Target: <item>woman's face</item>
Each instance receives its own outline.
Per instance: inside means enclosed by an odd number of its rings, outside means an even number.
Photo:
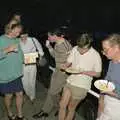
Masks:
[[[26,41],[28,36],[28,34],[21,34],[20,37],[22,41]]]
[[[86,46],[83,48],[78,47],[78,50],[81,55],[82,55],[89,51],[90,48],[89,48]]]
[[[19,36],[22,30],[22,28],[20,27],[16,27],[11,31],[10,36],[13,38],[15,38]]]
[[[102,50],[103,55],[104,55],[109,59],[114,59],[115,58],[117,53],[119,52],[117,51],[120,51],[117,45],[111,45],[109,41],[105,40],[107,41],[103,41],[102,43],[103,51]]]
[[[48,40],[51,42],[55,42],[57,38],[57,36],[56,35],[52,35],[48,34]]]

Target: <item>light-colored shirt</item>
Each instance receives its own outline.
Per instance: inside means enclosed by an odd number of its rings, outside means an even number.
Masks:
[[[24,42],[26,43],[22,42],[22,39],[20,43],[22,49],[25,55],[25,53],[32,53],[36,52],[36,48],[37,46],[38,52],[40,55],[41,56],[45,55],[44,54],[43,50],[41,45],[36,38],[28,37],[26,41]],[[36,45],[36,47],[34,46]],[[34,42],[33,43],[33,41],[34,41]],[[35,42],[35,45],[34,44]]]
[[[61,64],[63,64],[67,61],[67,57],[68,57],[70,50],[71,52],[72,47],[70,43],[66,40],[62,41],[64,42],[57,44],[59,43],[56,43],[54,49],[52,48],[51,50],[49,49],[50,54],[55,58],[56,67],[59,68],[60,68]]]
[[[77,49],[78,46],[75,46],[72,50],[67,60],[68,63],[72,63],[72,66],[71,67],[75,69],[81,69],[83,71],[93,71],[98,72],[100,73],[102,69],[102,63],[101,58],[98,52],[92,47],[84,54],[82,56]],[[86,75],[80,74],[76,74],[78,75],[72,74],[74,75],[70,75],[67,80],[67,82],[75,86],[84,88],[89,89],[91,88],[91,82],[93,78],[94,77],[91,77]]]

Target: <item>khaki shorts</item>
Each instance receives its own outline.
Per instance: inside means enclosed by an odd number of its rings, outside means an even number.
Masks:
[[[87,95],[88,90],[86,89],[74,86],[68,83],[67,83],[64,88],[68,88],[70,90],[72,94],[72,98],[75,99],[80,100],[80,101],[84,99]]]

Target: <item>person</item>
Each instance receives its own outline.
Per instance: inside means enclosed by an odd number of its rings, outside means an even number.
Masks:
[[[70,43],[65,39],[65,35],[64,31],[61,30],[61,29],[58,29],[54,30],[50,32],[48,32],[48,40],[46,42],[46,46],[48,47],[49,51],[51,54],[55,59],[56,67],[52,75],[50,85],[48,92],[47,97],[43,106],[42,110],[38,113],[33,115],[33,118],[37,119],[43,117],[48,117],[49,113],[54,109],[52,108],[57,108],[59,105],[60,93],[62,89],[65,84],[67,76],[68,75],[63,72],[62,73],[60,66],[61,68],[61,64],[65,63],[70,50],[72,49],[72,47]],[[55,41],[55,45],[53,49],[52,47],[49,42],[50,42],[54,43]]]
[[[11,16],[10,17],[8,20],[7,25],[6,23],[5,28],[8,32],[9,31],[11,30],[11,26],[14,24],[19,24],[23,25],[21,19],[21,14],[18,12],[15,13]]]
[[[25,64],[24,65],[24,75],[22,79],[22,83],[23,83],[24,90],[26,94],[30,99],[33,102],[35,99],[35,93],[36,77],[36,71],[37,73],[36,63],[34,62],[35,63]],[[41,45],[35,37],[29,37],[28,33],[25,30],[20,36],[21,39],[20,44],[24,54],[31,53],[33,53],[38,52],[40,56],[41,59],[44,55],[44,53]],[[35,50],[37,49],[38,51]]]
[[[64,88],[62,96],[60,103],[59,116],[59,120],[73,120],[74,118],[76,106],[86,97],[88,90],[90,90],[93,77],[100,77],[101,73],[101,68],[102,64],[101,62],[101,58],[98,52],[91,46],[92,42],[92,38],[90,37],[88,33],[84,33],[80,35],[77,40],[77,46],[74,47],[70,53],[66,63],[62,65],[62,69],[65,70],[67,70],[69,73],[68,69],[69,67],[69,69],[77,71],[77,73],[74,73],[70,75],[67,79],[67,82]]]
[[[23,53],[20,46],[20,40],[17,38],[20,34],[22,30],[22,25],[20,24],[15,24],[11,26],[11,32],[9,29],[9,33],[7,29],[5,29],[5,34],[1,35],[0,38],[0,49],[2,52],[0,53],[3,53],[3,57],[4,58],[0,59],[0,68],[3,68],[1,69],[0,70],[0,93],[4,95],[4,101],[7,112],[7,113],[9,120],[13,120],[17,119],[21,120],[25,120],[25,119],[22,112],[23,98],[23,87],[21,79],[23,74]],[[17,116],[14,115],[11,109],[11,105],[13,96],[14,93],[16,97],[16,102]]]
[[[11,23],[13,20],[18,21],[16,22],[21,24],[21,17],[22,17],[21,13],[17,12],[15,12],[10,18],[8,22],[9,23]]]
[[[102,41],[103,53],[106,57],[110,60],[108,69],[107,73],[105,77],[105,79],[110,81],[114,83],[115,87],[115,90],[111,92],[101,92],[101,95],[99,99],[98,114],[97,120],[119,120],[120,118],[120,112],[119,114],[120,106],[120,76],[119,72],[120,66],[120,35],[118,34],[112,34],[107,37]]]

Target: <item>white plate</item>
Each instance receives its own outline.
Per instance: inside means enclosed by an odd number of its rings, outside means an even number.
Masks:
[[[97,82],[96,80],[94,84],[96,88],[102,91],[113,91],[115,89],[115,85],[111,82],[109,81],[108,83],[108,80],[97,80]]]
[[[80,69],[75,69],[70,67],[65,70],[65,71],[69,73],[79,73],[83,71]]]

